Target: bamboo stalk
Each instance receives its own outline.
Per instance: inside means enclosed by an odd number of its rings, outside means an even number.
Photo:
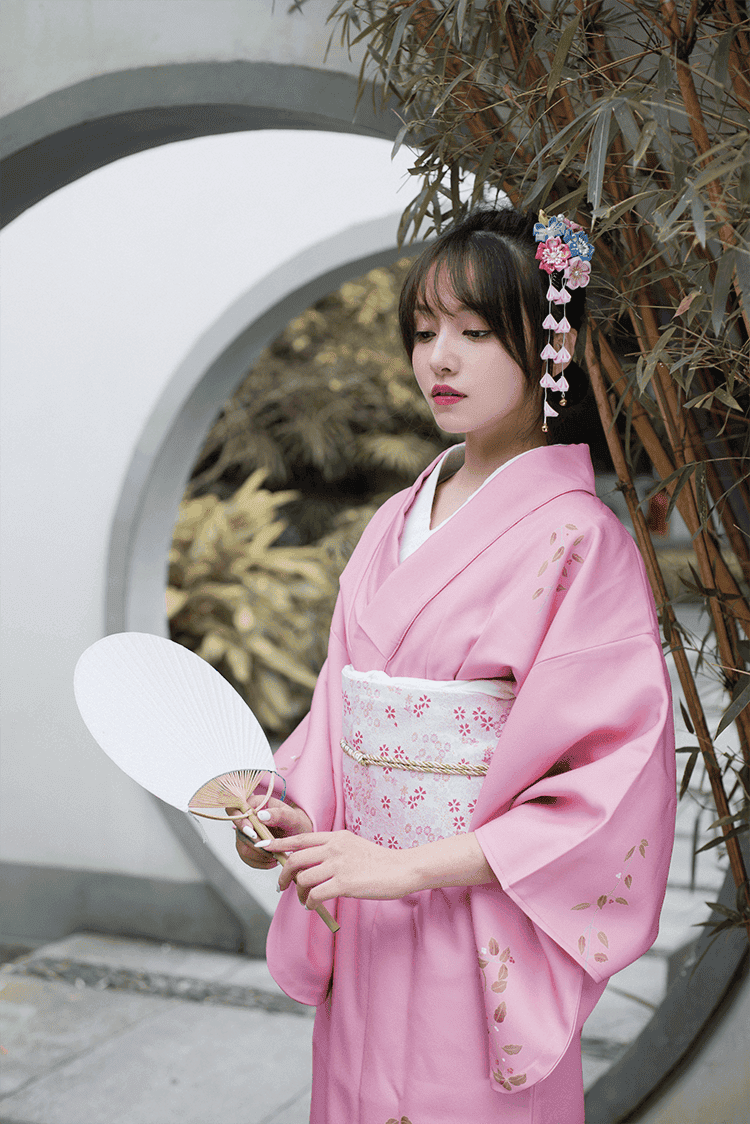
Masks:
[[[638,403],[632,391],[628,389],[626,376],[605,337],[600,336],[600,345],[603,365],[611,384],[620,397],[624,397],[627,406],[632,409],[632,423],[657,474],[664,480],[675,471],[675,465],[664,448],[645,409]],[[746,635],[750,639],[750,610],[717,544],[708,536],[707,547],[716,586],[720,593],[731,601],[733,614],[740,623]],[[676,505],[691,535],[697,534],[700,523],[695,505],[690,505],[684,488],[676,500]],[[671,496],[675,487],[674,483],[665,487]]]
[[[692,723],[697,737],[719,818],[729,817],[731,813],[721,773],[694,678],[692,674],[653,544],[646,526],[613,417],[601,369],[595,352],[592,336],[589,332],[586,342],[585,355],[588,372],[613,463],[633,522],[637,540],[662,620],[668,624],[665,628]],[[725,819],[722,830],[732,873],[738,892],[747,891],[748,879],[738,837],[728,838],[732,825]],[[746,918],[745,927],[750,941],[750,918]]]

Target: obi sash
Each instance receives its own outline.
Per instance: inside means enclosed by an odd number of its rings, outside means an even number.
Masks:
[[[361,673],[348,666],[342,670],[343,716],[341,747],[343,751],[343,781],[346,829],[382,846],[403,849],[466,832],[487,768],[515,698],[514,683],[501,680],[441,681],[394,677],[380,671]]]

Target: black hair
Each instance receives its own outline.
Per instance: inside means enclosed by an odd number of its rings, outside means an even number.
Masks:
[[[475,210],[432,243],[413,264],[403,286],[399,307],[400,332],[407,354],[411,358],[415,340],[415,316],[422,309],[443,311],[434,278],[442,277],[446,279],[455,298],[464,306],[482,317],[507,352],[523,371],[529,384],[537,386],[542,373],[541,353],[547,341],[547,332],[542,326],[548,310],[547,290],[551,277],[538,267],[533,229],[538,216],[508,208]],[[585,291],[579,288],[572,291],[564,312],[574,330],[580,329],[585,310]],[[561,274],[552,274],[552,282],[559,288],[562,282]]]

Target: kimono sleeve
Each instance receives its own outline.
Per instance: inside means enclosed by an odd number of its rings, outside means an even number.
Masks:
[[[344,828],[340,755],[331,751],[339,745],[341,734],[341,670],[350,661],[342,635],[342,607],[337,603],[332,622],[327,659],[318,678],[309,713],[277,751],[275,757],[277,769],[287,782],[286,796],[305,810],[312,821],[314,831],[334,831]],[[299,1002],[316,1006],[324,1000],[332,971],[334,938],[317,914],[302,908],[293,883],[281,897],[269,930],[266,949],[268,966],[273,976],[286,993]]]
[[[536,926],[555,941],[593,980],[602,981],[640,956],[655,940],[672,847],[676,798],[673,724],[669,681],[657,636],[645,633],[536,661],[524,682],[496,752],[493,768],[522,755],[541,763],[542,774],[520,790],[507,808],[494,816],[485,808],[485,819],[475,834],[504,891]]]

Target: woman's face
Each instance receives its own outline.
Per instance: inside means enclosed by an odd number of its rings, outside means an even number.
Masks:
[[[481,316],[459,303],[448,287],[438,282],[437,297],[446,311],[417,310],[415,318],[415,339],[412,361],[415,376],[422,392],[431,407],[438,426],[446,432],[471,435],[502,444],[514,442],[533,425],[538,405],[521,368],[508,354]],[[428,293],[433,291],[433,278],[428,285]]]

